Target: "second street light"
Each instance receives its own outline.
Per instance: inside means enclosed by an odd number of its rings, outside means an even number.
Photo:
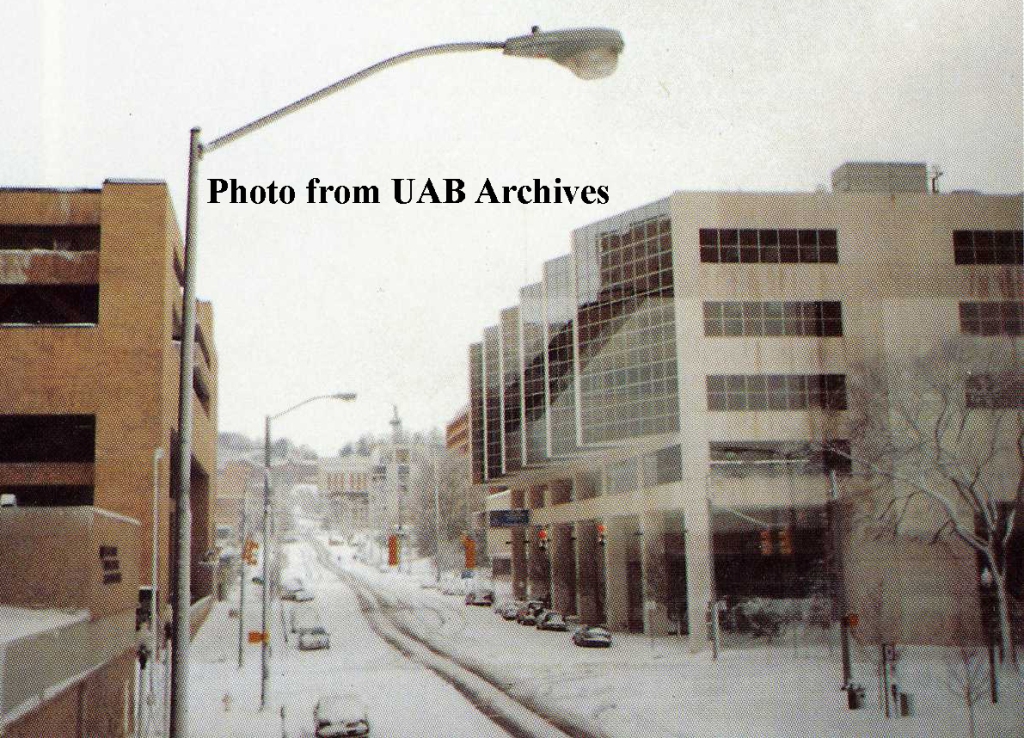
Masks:
[[[264,709],[267,703],[269,682],[269,657],[268,616],[271,584],[269,574],[270,545],[269,540],[271,488],[271,422],[309,403],[324,399],[332,399],[346,401],[356,400],[356,393],[336,393],[313,396],[274,415],[267,415],[265,419],[264,479],[263,516],[262,521],[263,529],[262,580],[263,578],[261,619],[261,685],[260,710]]]
[[[188,651],[190,639],[190,590],[191,512],[190,497],[191,445],[193,428],[192,391],[196,315],[195,308],[198,174],[199,162],[204,155],[379,72],[413,59],[444,54],[500,49],[505,55],[550,60],[568,68],[581,79],[597,79],[611,74],[624,47],[619,31],[602,28],[588,28],[541,32],[536,26],[530,34],[500,41],[451,43],[427,47],[399,54],[355,73],[205,144],[200,141],[200,127],[191,129],[188,162],[184,255],[184,277],[179,375],[178,436],[177,460],[179,465],[175,495],[177,510],[175,537],[177,542],[178,560],[173,629],[171,704],[171,735],[175,738],[187,736],[187,709]]]

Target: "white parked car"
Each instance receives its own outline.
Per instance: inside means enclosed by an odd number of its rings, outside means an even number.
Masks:
[[[371,733],[367,706],[357,695],[348,694],[322,697],[317,703],[313,713],[316,738],[333,738],[347,736],[367,736]]]
[[[301,650],[313,650],[326,649],[330,647],[330,636],[326,629],[320,626],[303,630],[299,633],[298,648]]]
[[[307,589],[300,589],[295,591],[291,598],[296,602],[308,602],[313,600],[314,596],[313,592]]]

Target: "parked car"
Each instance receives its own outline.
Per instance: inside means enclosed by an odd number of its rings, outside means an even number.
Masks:
[[[574,644],[583,647],[610,647],[611,643],[611,633],[607,630],[598,626],[582,626],[574,631],[571,637]]]
[[[311,602],[314,598],[314,593],[307,589],[300,589],[295,591],[291,598],[292,599],[297,602]]]
[[[536,626],[538,630],[562,631],[566,631],[568,627],[567,623],[562,613],[552,610],[547,610],[539,615]]]
[[[316,738],[334,738],[346,736],[367,736],[371,733],[367,706],[357,695],[346,695],[334,695],[322,697],[315,705],[313,713]]]
[[[537,600],[532,600],[525,603],[518,611],[516,617],[516,621],[521,624],[528,625],[536,625],[538,615],[544,608],[544,602]]]
[[[320,626],[316,626],[311,628],[302,630],[299,634],[298,646],[299,650],[313,650],[326,649],[330,647],[330,636],[326,629]]]
[[[500,603],[494,608],[496,613],[506,620],[515,620],[519,610],[525,603],[518,601],[513,600]]]
[[[281,599],[286,600],[294,600],[295,593],[304,588],[301,579],[290,577],[289,578],[283,579],[281,583]]]
[[[465,598],[465,605],[491,606],[494,601],[494,594],[493,590],[487,589],[477,589],[469,591]]]

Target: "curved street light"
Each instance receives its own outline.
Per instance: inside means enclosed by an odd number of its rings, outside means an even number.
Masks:
[[[530,34],[493,42],[466,42],[437,45],[406,52],[377,63],[253,121],[206,144],[200,141],[201,128],[191,129],[187,183],[184,254],[184,282],[179,374],[178,455],[176,536],[178,560],[173,617],[172,669],[170,735],[174,738],[187,736],[187,698],[190,588],[191,514],[190,499],[191,443],[193,418],[191,385],[194,368],[197,196],[198,165],[202,156],[377,73],[413,59],[443,54],[485,50],[502,50],[505,55],[550,60],[568,68],[577,76],[588,81],[611,75],[625,45],[619,31],[602,28],[582,28],[543,32],[535,26]]]

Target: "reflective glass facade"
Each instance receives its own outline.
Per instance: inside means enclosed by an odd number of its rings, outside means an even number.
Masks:
[[[523,353],[523,449],[525,465],[541,463],[547,458],[546,437],[545,346],[543,284],[537,283],[521,289],[519,315],[520,321],[521,349]]]
[[[580,421],[583,444],[604,443],[642,435],[677,431],[679,427],[671,225],[665,200],[576,232],[574,240],[578,304],[578,343],[580,374]]]
[[[516,471],[522,467],[522,368],[521,361],[519,308],[511,307],[500,312],[500,352],[501,356],[503,441],[502,446],[502,472],[508,474]]]
[[[498,325],[485,328],[483,346],[484,407],[485,479],[490,480],[501,476],[502,469],[502,439],[501,394],[502,388],[500,366],[500,338]]]
[[[482,343],[473,343],[469,348],[470,421],[471,477],[473,485],[483,483],[485,476],[484,453],[485,446],[484,407],[484,385]]]
[[[573,330],[576,316],[571,255],[567,255],[546,263],[544,269],[545,317],[547,352],[547,377],[549,420],[549,456],[556,456],[571,453],[577,448],[575,406]]]

